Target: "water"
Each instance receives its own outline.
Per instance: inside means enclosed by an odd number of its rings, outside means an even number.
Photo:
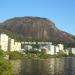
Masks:
[[[12,60],[11,62],[13,66],[13,75],[75,75],[75,58],[49,58],[51,59],[47,59],[33,60]]]

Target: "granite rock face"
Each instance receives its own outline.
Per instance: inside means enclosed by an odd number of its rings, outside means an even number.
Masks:
[[[35,41],[33,40],[40,41],[51,41],[55,42],[68,43],[74,43],[75,41],[75,37],[74,39],[75,36],[71,36],[71,34],[69,34],[58,29],[53,22],[46,18],[34,17],[17,17],[15,18],[14,18],[7,20],[0,24],[0,29],[5,31],[6,33],[6,31],[11,32],[11,33],[16,35],[20,37],[21,37],[21,40],[23,38],[25,40],[32,40]]]

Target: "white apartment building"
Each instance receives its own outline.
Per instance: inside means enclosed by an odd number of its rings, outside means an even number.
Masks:
[[[75,48],[67,48],[66,50],[66,54],[69,55],[70,53],[75,54]]]
[[[67,55],[69,55],[69,50],[67,49],[65,50]]]
[[[3,33],[1,33],[0,36],[0,45],[2,50],[7,51],[8,51],[8,39],[9,39],[7,35]]]
[[[14,39],[10,39],[10,51],[14,51],[15,49],[15,43]]]
[[[59,50],[64,50],[64,45],[62,44],[58,44]]]
[[[59,47],[57,46],[55,46],[55,53],[56,55],[59,51]]]
[[[3,33],[1,33],[0,36],[0,46],[3,51],[9,51],[7,50],[14,51],[21,51],[21,43],[19,42],[15,42],[15,40],[8,37],[9,36]]]
[[[75,48],[71,48],[73,54],[75,54]]]
[[[18,51],[21,52],[21,43],[19,42],[15,42],[14,47],[14,51]]]
[[[55,53],[54,45],[50,45],[50,54],[52,55],[56,54]]]

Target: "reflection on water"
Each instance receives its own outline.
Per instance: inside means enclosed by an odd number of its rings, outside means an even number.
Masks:
[[[13,66],[13,75],[75,75],[75,58],[52,58],[50,59],[33,60],[15,60],[11,61],[11,62]]]

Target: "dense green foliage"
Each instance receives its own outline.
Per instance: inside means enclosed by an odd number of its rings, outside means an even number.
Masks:
[[[5,60],[0,60],[0,75],[11,75],[11,66],[9,61]]]
[[[4,58],[5,57],[5,53],[1,50],[0,51],[0,75],[11,75],[11,65],[9,61]]]
[[[43,54],[37,50],[36,51],[32,50],[34,51],[26,51],[22,53],[16,51],[10,52],[10,59],[12,60],[16,59],[14,60],[19,59],[44,59],[55,58],[66,57],[75,56],[73,55],[67,55],[63,53],[60,54],[59,52],[57,55],[44,54]]]

